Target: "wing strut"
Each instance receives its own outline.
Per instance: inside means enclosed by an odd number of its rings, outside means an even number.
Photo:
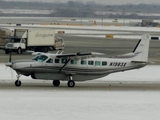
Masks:
[[[59,71],[62,71],[65,66],[67,65],[70,60],[70,57],[60,69]]]

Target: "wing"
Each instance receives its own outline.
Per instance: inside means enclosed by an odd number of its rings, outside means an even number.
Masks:
[[[82,58],[87,57],[85,58],[93,57],[97,56],[104,55],[103,53],[91,52],[83,53],[79,52],[77,53],[63,54],[59,54],[55,56],[58,58]]]
[[[63,66],[61,67],[59,71],[62,71],[63,69],[68,63],[71,59],[82,59],[92,57],[93,57],[101,55],[105,55],[103,53],[91,52],[86,53],[82,53],[78,52],[78,53],[64,54],[57,54],[56,57],[59,58],[66,58],[67,60]]]

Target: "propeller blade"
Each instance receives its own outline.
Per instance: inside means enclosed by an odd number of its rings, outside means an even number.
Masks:
[[[10,71],[12,79],[13,79],[13,72],[11,68],[10,67]]]
[[[10,50],[9,62],[13,61],[12,60],[12,51]]]

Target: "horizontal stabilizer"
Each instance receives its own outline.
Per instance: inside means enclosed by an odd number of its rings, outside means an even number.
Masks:
[[[137,61],[132,61],[130,62],[137,63],[147,63],[149,62]]]

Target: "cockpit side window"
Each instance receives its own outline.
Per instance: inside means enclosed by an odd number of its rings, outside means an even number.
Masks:
[[[39,62],[44,62],[48,57],[44,55],[39,55],[36,57],[32,59]]]

